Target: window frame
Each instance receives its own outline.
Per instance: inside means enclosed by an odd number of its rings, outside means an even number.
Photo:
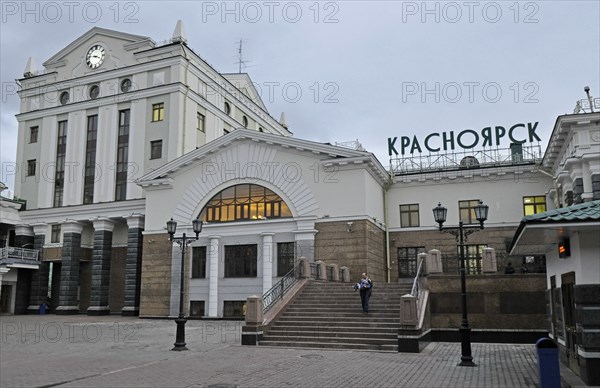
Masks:
[[[470,200],[458,200],[459,220],[461,221],[466,225],[479,223],[476,218],[475,207],[479,205],[481,199],[474,199]],[[463,218],[463,210],[469,210],[468,216],[469,215],[467,222]]]
[[[225,188],[211,198],[201,211],[198,218],[204,222],[215,223],[235,222],[244,221],[257,221],[271,219],[291,218],[293,215],[290,208],[284,200],[276,193],[262,185],[244,183],[231,186]]]
[[[152,118],[151,122],[157,122],[164,121],[164,117],[165,109],[164,102],[162,102],[158,103],[152,104]]]
[[[51,230],[50,243],[60,243],[61,229],[62,229],[60,224],[55,224],[51,225]]]
[[[193,246],[192,249],[192,262],[190,275],[191,279],[206,279],[206,246]]]
[[[542,213],[547,210],[547,203],[545,195],[535,195],[531,196],[523,196],[522,200],[523,208],[523,212],[524,216]],[[531,213],[527,213],[527,208],[532,207],[534,211]],[[533,199],[533,203],[525,203],[526,199]],[[538,211],[538,206],[543,206],[543,210]],[[542,202],[536,201],[541,198]]]
[[[295,262],[295,242],[277,242],[277,277],[281,277],[285,276],[288,272],[294,268]]]
[[[27,172],[26,176],[34,176],[36,175],[37,165],[37,161],[36,159],[32,159],[27,161]]]
[[[418,268],[418,253],[425,253],[425,246],[404,246],[402,247],[397,247],[398,276],[400,278],[413,278],[416,276],[416,272]],[[400,271],[404,268],[400,261],[406,261],[405,267],[406,271]],[[406,253],[405,257],[400,253],[405,252]],[[408,252],[411,251],[410,253],[414,253],[414,257]]]
[[[244,310],[243,306],[245,305],[246,301],[242,300],[223,300],[223,318],[242,318]],[[241,309],[241,314],[229,314],[230,311],[234,312],[240,311]]]
[[[30,130],[29,143],[37,143],[38,141],[39,130],[39,126],[33,126],[29,128],[31,129]]]
[[[199,112],[197,112],[197,130],[201,131],[201,132],[205,133],[205,124],[206,116],[203,114]]]
[[[160,140],[156,140],[150,141],[150,160],[161,159],[162,157],[162,139],[158,139]]]
[[[257,278],[258,244],[237,244],[235,245],[224,245],[224,278]]]
[[[400,220],[401,228],[420,227],[420,211],[418,202],[411,204],[399,204],[400,216]],[[403,219],[405,214],[408,216],[408,225],[404,225]],[[413,224],[413,217],[416,213],[416,224]],[[408,207],[408,209],[403,210],[403,207]],[[410,208],[416,206],[416,210],[412,208]]]

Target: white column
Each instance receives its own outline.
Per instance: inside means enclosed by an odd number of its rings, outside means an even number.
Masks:
[[[129,135],[128,158],[129,167],[128,168],[128,178],[126,192],[126,199],[135,199],[143,197],[143,189],[134,182],[144,174],[144,170],[146,139],[146,134],[147,104],[147,100],[141,100],[137,103],[132,103],[130,110],[130,130]]]
[[[66,149],[65,160],[64,193],[63,205],[65,206],[82,204],[83,200],[83,175],[85,164],[87,117],[83,111],[71,112],[68,116]]]
[[[267,292],[272,286],[273,268],[273,239],[274,233],[268,232],[261,233],[262,239],[262,248],[263,272],[262,274],[263,294]]]
[[[219,261],[219,244],[220,236],[209,236],[208,256],[209,262],[209,287],[208,310],[208,317],[217,317],[218,309],[218,291]]]
[[[94,185],[94,203],[114,201],[115,192],[116,162],[118,132],[118,112],[116,103],[99,108],[98,117],[97,145],[96,152],[96,181]]]
[[[56,163],[57,139],[57,116],[46,116],[42,121],[41,129],[39,132],[43,146],[41,147],[39,164],[40,168],[40,182],[38,190],[38,199],[37,204],[33,204],[33,208],[44,208],[53,206]],[[20,190],[15,189],[18,194]]]

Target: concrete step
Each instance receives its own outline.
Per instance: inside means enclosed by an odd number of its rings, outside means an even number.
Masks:
[[[397,338],[383,338],[360,336],[362,337],[354,337],[350,336],[346,337],[322,336],[298,336],[284,335],[278,336],[269,334],[262,337],[264,341],[273,341],[277,342],[282,341],[307,342],[332,343],[347,343],[373,345],[393,345],[397,343]]]
[[[286,325],[276,324],[271,327],[269,331],[270,334],[274,334],[284,332],[293,332],[318,333],[354,333],[359,332],[363,333],[366,332],[370,334],[385,334],[397,336],[398,332],[397,327],[363,326],[365,325],[349,325],[346,323],[333,323],[335,324],[315,325],[292,325],[294,324]]]
[[[371,344],[337,343],[308,342],[286,341],[264,341],[264,340],[259,343],[260,346],[270,346],[293,347],[324,349],[335,349],[358,350],[367,350],[382,351],[397,352],[397,345],[383,344]]]
[[[313,316],[309,317],[300,315],[300,316],[293,315],[289,316],[281,316],[277,322],[300,321],[304,321],[316,323],[326,323],[335,322],[346,323],[354,325],[359,325],[362,323],[387,323],[399,325],[400,321],[399,317],[386,317],[368,316],[371,314],[361,314],[353,316],[343,317],[340,320],[340,317],[323,316]]]
[[[297,319],[297,317],[291,317],[289,318],[283,318],[274,323],[272,327],[279,327],[277,328],[286,327],[308,327],[319,326],[323,327],[330,326],[334,327],[338,325],[341,327],[351,326],[358,327],[370,328],[393,329],[398,330],[399,326],[399,320],[393,321],[395,320],[357,320],[349,319],[342,322],[335,320],[327,321],[323,319],[318,320],[310,319]]]
[[[273,329],[269,331],[268,336],[269,338],[278,337],[290,337],[331,338],[358,338],[381,339],[396,341],[398,333],[387,332],[389,333],[381,332],[372,332],[369,330],[363,330],[359,327],[355,327],[353,328],[347,328],[347,330],[324,330],[318,329],[314,330],[278,329]]]
[[[399,318],[400,316],[399,311],[395,312],[379,312],[375,310],[370,310],[368,314],[364,314],[360,309],[358,311],[354,310],[353,312],[337,312],[331,311],[325,314],[328,316],[342,322],[348,318],[352,318],[361,319],[368,317],[369,318]],[[280,317],[291,317],[316,318],[323,317],[325,313],[323,312],[301,312],[287,311]]]

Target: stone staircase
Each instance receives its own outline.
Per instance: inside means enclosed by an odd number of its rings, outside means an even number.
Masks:
[[[346,349],[397,351],[401,296],[410,292],[410,285],[375,283],[368,315],[362,312],[359,292],[352,290],[352,283],[338,283],[310,281],[287,309],[265,331],[258,345],[265,346],[304,347]]]

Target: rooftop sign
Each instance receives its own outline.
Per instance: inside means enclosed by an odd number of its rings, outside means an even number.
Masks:
[[[457,133],[453,131],[438,133],[430,133],[420,142],[415,134],[411,137],[405,136],[388,138],[388,150],[389,156],[412,154],[417,153],[421,153],[425,150],[430,152],[453,151],[457,148],[466,150],[478,147],[499,147],[503,139],[507,138],[512,143],[522,144],[528,142],[541,141],[540,137],[535,133],[539,122],[525,124],[521,123],[515,124],[510,127],[497,126],[493,127],[486,127],[478,131],[467,129]]]

